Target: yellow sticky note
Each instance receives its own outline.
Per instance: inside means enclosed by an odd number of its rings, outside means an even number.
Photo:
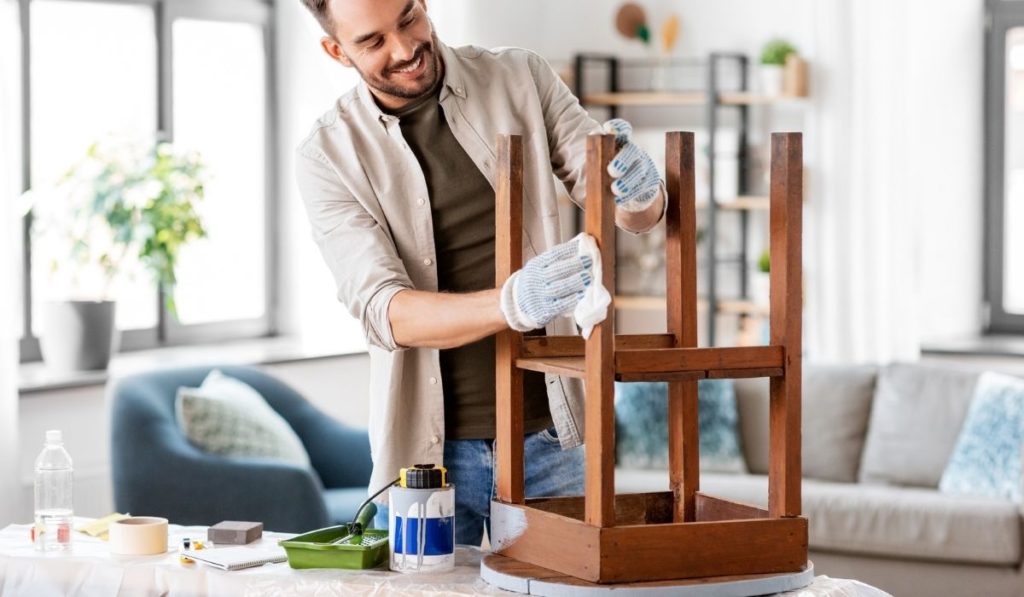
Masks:
[[[113,513],[103,517],[79,526],[76,530],[90,536],[99,538],[104,541],[108,541],[108,533],[109,525],[116,521],[125,519],[130,517],[130,514]]]

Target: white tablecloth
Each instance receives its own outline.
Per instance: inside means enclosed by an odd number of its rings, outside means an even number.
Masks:
[[[382,570],[360,571],[330,570],[293,570],[285,562],[232,572],[218,570],[199,563],[181,564],[175,548],[166,554],[153,556],[114,556],[109,554],[106,542],[75,532],[72,553],[41,553],[34,550],[29,538],[31,525],[11,525],[0,531],[0,595],[7,597],[93,596],[98,597],[168,595],[194,596],[207,595],[219,597],[235,595],[285,597],[289,596],[438,595],[516,595],[492,587],[479,577],[479,563],[484,552],[476,548],[459,546],[456,552],[456,566],[453,571],[440,574],[400,574]],[[886,593],[858,582],[819,576],[811,586],[799,591],[784,593],[785,597],[885,597]],[[205,538],[206,527],[169,526],[170,546],[178,546],[181,537]],[[262,544],[273,543],[290,535],[265,532]],[[88,519],[76,519],[76,526]]]

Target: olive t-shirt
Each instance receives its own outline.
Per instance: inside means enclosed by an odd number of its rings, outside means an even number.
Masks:
[[[495,197],[493,189],[451,132],[438,99],[440,87],[439,83],[432,93],[396,112],[403,135],[422,168],[429,195],[435,247],[439,292],[462,293],[495,288]],[[495,338],[491,336],[464,346],[440,351],[440,367],[444,393],[445,435],[447,439],[493,439],[495,434]],[[527,433],[542,430],[552,425],[543,373],[524,371],[524,426]]]

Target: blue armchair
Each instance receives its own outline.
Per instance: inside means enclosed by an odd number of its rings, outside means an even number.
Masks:
[[[370,448],[366,431],[346,427],[319,410],[283,382],[252,367],[223,366],[168,369],[126,377],[113,388],[111,437],[113,485],[116,511],[166,517],[173,523],[188,525],[208,525],[224,520],[260,520],[269,531],[302,532],[353,520],[359,504],[366,498],[371,468]],[[190,443],[177,425],[174,406],[177,389],[181,386],[197,387],[214,367],[254,387],[292,427],[307,449],[313,470],[274,460],[230,458],[204,452]]]

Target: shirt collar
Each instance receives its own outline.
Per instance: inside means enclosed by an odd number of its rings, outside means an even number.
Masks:
[[[443,103],[449,95],[454,95],[463,99],[467,99],[467,92],[461,67],[459,60],[452,48],[438,41],[437,48],[444,64],[444,80],[438,100]],[[383,112],[375,101],[373,94],[364,80],[360,79],[357,88],[358,97],[363,104],[377,120],[386,126],[390,123],[399,121],[397,117]]]

